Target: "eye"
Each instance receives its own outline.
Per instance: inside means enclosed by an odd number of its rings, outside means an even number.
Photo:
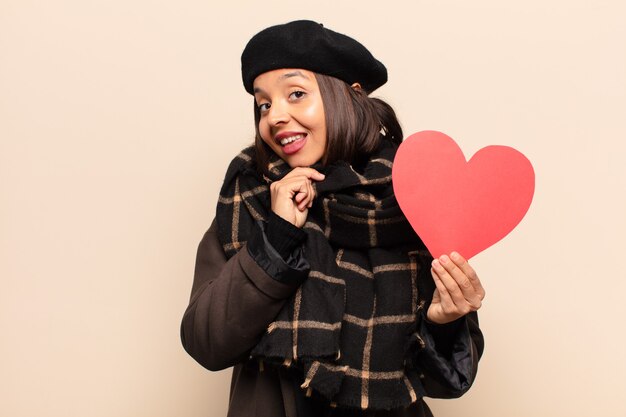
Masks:
[[[261,113],[266,111],[270,108],[270,104],[268,103],[262,103],[257,106],[257,107]]]
[[[291,98],[296,100],[302,98],[306,93],[302,91],[298,90],[293,92],[288,96]]]

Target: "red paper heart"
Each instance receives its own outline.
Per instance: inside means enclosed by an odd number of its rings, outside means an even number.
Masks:
[[[462,151],[452,138],[440,132],[432,131],[424,131],[413,134],[403,141],[395,157],[392,174],[394,191],[402,211],[434,257],[456,251],[468,259],[502,239],[517,226],[528,210],[534,193],[534,171],[530,162],[523,154],[512,148],[504,146],[488,146],[479,150],[467,163]]]

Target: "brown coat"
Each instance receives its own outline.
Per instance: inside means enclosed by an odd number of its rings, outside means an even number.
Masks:
[[[298,285],[287,285],[272,278],[258,265],[246,250],[241,250],[227,261],[217,235],[217,225],[214,220],[199,245],[190,302],[182,320],[181,337],[185,350],[204,367],[210,370],[219,370],[234,366],[232,377],[228,417],[297,417],[294,385],[287,372],[266,366],[262,372],[259,367],[248,362],[248,353],[296,289]],[[349,414],[334,413],[335,416],[348,415],[387,417],[410,417],[433,416],[421,398],[407,409],[384,412]],[[466,321],[472,336],[472,348],[473,376],[482,350],[482,338],[475,315]],[[425,374],[423,382],[429,396],[447,398],[455,396]]]

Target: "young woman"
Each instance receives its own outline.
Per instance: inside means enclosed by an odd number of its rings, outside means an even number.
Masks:
[[[218,370],[234,366],[228,415],[240,417],[379,416],[431,416],[423,397],[457,398],[471,386],[484,345],[476,315],[485,294],[476,273],[460,254],[454,252],[433,260],[401,212],[393,195],[391,172],[394,155],[403,133],[390,105],[368,95],[387,81],[386,68],[355,40],[310,21],[297,21],[264,29],[250,40],[242,55],[242,73],[245,89],[254,96],[255,144],[241,152],[230,164],[219,197],[215,219],[200,243],[190,303],[182,320],[181,337],[186,351],[207,369]]]

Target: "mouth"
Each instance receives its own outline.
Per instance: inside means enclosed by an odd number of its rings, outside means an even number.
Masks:
[[[306,142],[307,133],[291,132],[284,132],[275,136],[275,140],[281,147],[284,153],[288,155],[293,154],[300,150]]]
[[[305,133],[287,132],[286,132],[276,135],[275,140],[275,141],[282,146],[284,146],[299,140],[303,139],[306,135]]]

